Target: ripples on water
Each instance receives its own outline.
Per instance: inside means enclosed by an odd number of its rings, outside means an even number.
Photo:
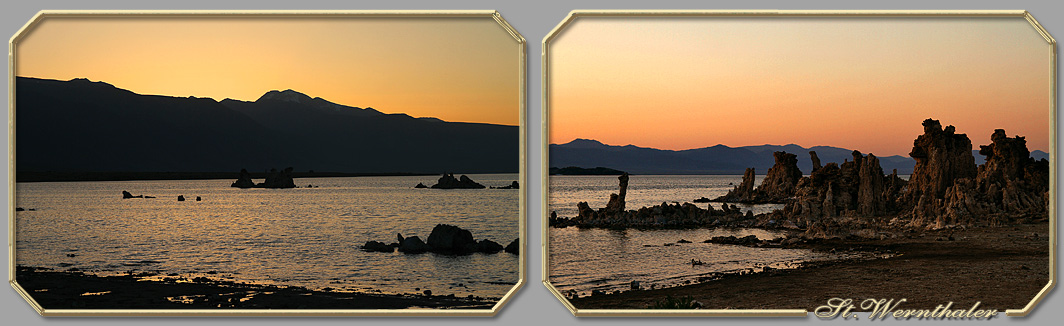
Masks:
[[[802,262],[841,258],[837,256],[801,249],[757,248],[739,246],[701,243],[714,236],[741,236],[754,235],[761,239],[771,239],[784,236],[783,231],[770,231],[755,229],[626,230],[581,229],[570,228],[549,228],[550,254],[549,268],[551,283],[563,293],[571,290],[586,296],[593,290],[628,290],[631,281],[640,281],[644,288],[653,285],[660,288],[688,284],[722,273],[760,271],[762,267],[783,268],[798,267]],[[690,202],[700,197],[715,198],[725,194],[743,181],[741,176],[652,176],[634,175],[630,177],[626,198],[626,209],[634,209],[669,202]],[[549,211],[555,211],[561,217],[571,217],[577,215],[576,204],[586,200],[592,208],[605,207],[610,194],[618,191],[618,176],[550,176]],[[757,214],[770,212],[783,206],[775,204],[759,205],[736,205]],[[695,203],[704,209],[711,204],[717,209],[721,203]],[[691,259],[700,260],[706,264],[692,266]],[[694,242],[683,244],[675,244],[682,239]],[[764,176],[758,176],[754,186],[760,183]]]
[[[207,277],[235,281],[357,291],[380,290],[385,293],[413,293],[418,288],[442,295],[501,297],[518,281],[519,256],[506,253],[447,256],[428,253],[415,255],[364,252],[358,248],[368,240],[394,242],[398,233],[426,238],[435,224],[448,223],[470,230],[476,239],[489,239],[505,245],[519,236],[519,190],[412,189],[419,182],[435,184],[436,176],[399,177],[301,178],[294,180],[301,187],[312,183],[316,188],[278,189],[241,189],[228,187],[233,180],[17,183],[16,194],[17,206],[37,210],[17,212],[16,264],[62,269],[75,268],[100,274],[122,273],[132,270]],[[474,180],[487,186],[504,186],[517,179],[517,174],[469,175]],[[122,191],[158,197],[154,199],[120,199]],[[189,201],[177,202],[176,196],[184,195]]]

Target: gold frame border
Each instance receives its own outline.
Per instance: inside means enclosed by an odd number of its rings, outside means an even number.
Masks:
[[[519,187],[519,237],[526,240],[519,242],[519,280],[491,309],[449,310],[439,309],[211,309],[44,309],[15,281],[15,178],[15,90],[16,44],[46,18],[130,18],[147,17],[186,18],[190,17],[231,18],[445,18],[473,17],[491,18],[517,42],[519,54],[519,177],[519,183],[527,185],[527,122],[527,55],[525,38],[494,10],[248,10],[42,10],[32,17],[8,42],[8,148],[9,167],[8,172],[8,280],[12,287],[42,316],[285,316],[386,316],[391,317],[414,316],[495,316],[524,285],[527,274],[527,186]]]
[[[582,17],[664,18],[669,17],[825,17],[838,18],[861,17],[1014,17],[1026,19],[1032,26],[1050,45],[1050,125],[1050,186],[1049,195],[1052,200],[1049,206],[1049,281],[1023,309],[1006,309],[1004,315],[1012,317],[1024,317],[1031,313],[1037,304],[1046,297],[1056,284],[1056,271],[1057,221],[1056,217],[1057,185],[1057,106],[1057,86],[1056,43],[1052,36],[1025,10],[573,10],[553,29],[543,38],[541,58],[542,158],[540,171],[543,175],[541,208],[544,215],[541,219],[542,263],[542,283],[574,316],[581,317],[639,316],[652,317],[710,316],[717,317],[805,317],[809,311],[801,309],[751,309],[675,310],[625,309],[577,309],[549,281],[549,227],[546,215],[549,210],[549,85],[549,43],[576,19]]]

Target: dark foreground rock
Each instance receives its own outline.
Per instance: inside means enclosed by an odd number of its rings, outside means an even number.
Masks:
[[[424,185],[425,184],[419,182],[414,188],[418,188],[419,189],[424,188],[428,188],[428,186]]]
[[[471,232],[456,226],[445,224],[436,224],[426,241],[422,241],[418,236],[405,237],[401,234],[397,234],[397,243],[390,245],[386,245],[382,242],[370,241],[363,246],[364,250],[371,251],[392,252],[383,246],[397,247],[400,252],[411,254],[430,252],[449,255],[463,255],[475,253],[496,253],[505,249],[503,246],[491,240],[485,239],[478,241],[474,239]],[[368,248],[379,248],[379,250],[372,250]]]
[[[517,255],[519,255],[520,248],[519,247],[520,245],[519,238],[515,239],[504,248],[505,252]]]
[[[427,296],[420,293],[401,294],[357,293],[307,289],[299,287],[287,287],[212,280],[201,278],[166,277],[161,280],[147,280],[151,275],[131,275],[100,277],[77,272],[65,272],[19,266],[15,273],[15,280],[45,309],[167,309],[171,310],[190,309],[398,309],[421,308],[470,309],[491,309],[499,298],[459,297],[439,295]],[[86,292],[98,295],[85,296]]]
[[[486,187],[472,180],[465,175],[461,175],[460,178],[455,178],[453,174],[443,174],[436,184],[430,187],[434,189],[484,189]]]
[[[382,242],[376,241],[369,241],[364,245],[362,247],[363,250],[371,252],[394,252],[396,247]]]
[[[434,252],[449,253],[467,253],[476,251],[477,244],[470,231],[452,225],[444,224],[437,224],[432,230],[428,238],[427,243]]]

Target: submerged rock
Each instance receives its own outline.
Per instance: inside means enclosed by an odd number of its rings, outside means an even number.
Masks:
[[[130,192],[126,191],[122,191],[122,196],[123,199],[138,198],[146,198],[142,195],[133,196]]]

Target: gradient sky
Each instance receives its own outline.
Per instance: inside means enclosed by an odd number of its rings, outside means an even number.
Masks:
[[[1003,128],[1010,136],[1025,135],[1030,150],[1049,150],[1050,46],[1024,18],[732,18],[646,18],[580,17],[550,43],[549,143],[565,143],[577,138],[597,139],[607,144],[639,146],[678,150],[723,144],[733,146],[772,144],[825,145],[855,149],[881,156],[908,155],[915,137],[922,133],[921,120],[935,118],[969,136],[975,149],[988,142],[994,129]]]
[[[465,18],[441,17],[407,18],[360,17],[272,18],[193,18],[185,17],[95,18],[51,17],[40,24],[18,45],[16,75],[21,76],[66,80],[80,78],[102,81],[142,94],[209,97],[219,100],[226,98],[253,101],[268,91],[290,89],[344,105],[374,108],[385,113],[404,113],[417,117],[436,117],[447,121],[476,122],[515,125],[519,124],[519,43],[490,17]]]

